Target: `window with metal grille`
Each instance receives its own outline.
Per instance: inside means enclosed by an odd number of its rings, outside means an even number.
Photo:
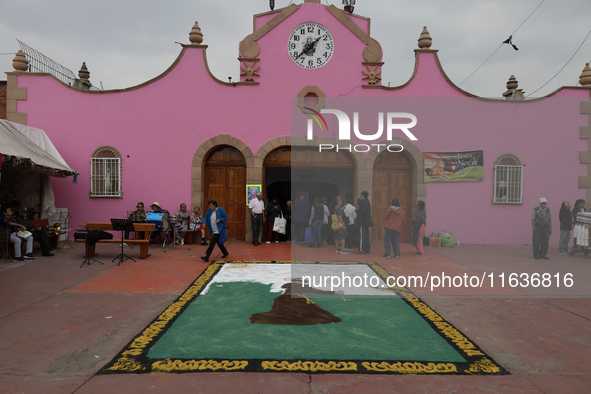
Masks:
[[[516,156],[511,154],[506,154],[501,156],[495,161],[494,170],[494,177],[493,204],[523,204],[522,196],[523,188],[523,169],[524,167]]]
[[[90,197],[110,197],[118,198],[122,197],[121,178],[121,155],[114,147],[104,146],[97,149],[93,154],[91,160],[91,184]]]

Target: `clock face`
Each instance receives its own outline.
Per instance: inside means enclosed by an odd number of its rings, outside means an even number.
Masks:
[[[296,27],[291,33],[288,40],[288,52],[292,60],[298,65],[303,68],[314,69],[322,67],[329,61],[333,54],[334,50],[334,42],[331,34],[325,27],[316,23],[304,23]]]

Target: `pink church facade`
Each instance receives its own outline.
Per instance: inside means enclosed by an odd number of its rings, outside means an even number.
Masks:
[[[383,154],[401,155],[404,169],[410,178],[406,187],[408,218],[419,200],[427,202],[427,232],[449,230],[461,243],[520,244],[531,243],[531,211],[542,196],[547,198],[554,217],[552,243],[558,243],[558,210],[562,201],[591,198],[590,87],[564,87],[545,98],[534,100],[497,100],[478,98],[456,87],[445,74],[426,32],[419,43],[414,73],[404,85],[391,88],[380,85],[382,48],[369,34],[369,20],[311,0],[298,5],[255,16],[254,31],[240,43],[241,82],[230,83],[218,80],[209,71],[206,54],[207,45],[202,45],[197,26],[174,64],[159,76],[139,86],[121,90],[89,91],[68,86],[47,73],[8,72],[8,119],[44,130],[71,167],[81,172],[76,185],[69,179],[51,179],[57,206],[69,207],[72,227],[124,216],[140,201],[148,205],[156,200],[168,211],[176,211],[181,203],[204,206],[209,198],[218,198],[226,209],[231,204],[237,227],[236,238],[253,240],[244,200],[245,185],[269,185],[273,180],[271,156],[300,147],[317,148],[319,143],[338,144],[337,136],[309,140],[294,136],[292,125],[292,99],[320,110],[335,102],[334,97],[395,99],[406,105],[402,112],[413,113],[418,120],[412,131],[418,140],[411,140],[401,132],[393,137],[405,148],[401,153],[380,152],[374,147],[368,152],[344,152],[352,175],[338,192],[355,196],[367,189],[372,206],[376,207],[375,163],[396,163],[396,159],[384,160]],[[458,152],[483,150],[483,181],[474,182],[424,182],[424,152]],[[335,45],[330,60],[320,67],[308,70],[295,63],[287,48],[291,32],[302,23],[314,23],[328,29]],[[119,154],[121,195],[115,198],[91,196],[91,158],[104,146]],[[503,155],[513,157],[523,166],[522,204],[493,204],[494,166]],[[216,170],[226,185],[216,192]],[[398,171],[395,164],[381,166],[382,171]],[[227,157],[213,156],[224,149],[234,153]],[[334,129],[335,119],[326,115],[328,127]]]

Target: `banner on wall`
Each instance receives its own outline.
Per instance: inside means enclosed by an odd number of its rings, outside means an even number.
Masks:
[[[423,153],[424,167],[424,182],[480,181],[484,180],[483,167],[483,150],[478,151],[435,153]]]

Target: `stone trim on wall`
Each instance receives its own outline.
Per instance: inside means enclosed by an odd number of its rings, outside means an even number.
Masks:
[[[307,94],[311,93],[315,94],[318,99],[318,103],[312,109],[319,111],[325,106],[326,96],[320,88],[316,86],[306,86],[298,93],[297,98],[297,104],[299,108],[303,110],[305,106],[305,98]]]
[[[587,176],[578,176],[578,184],[579,188],[587,189],[586,208],[591,207],[590,201],[591,199],[591,97],[589,101],[585,101],[581,102],[581,109],[580,114],[589,114],[589,126],[580,126],[580,139],[588,139],[588,151],[579,151],[579,159],[580,163],[587,164]],[[591,89],[590,94],[591,96]]]
[[[6,120],[16,123],[27,125],[27,113],[17,113],[17,100],[27,100],[27,87],[17,87],[17,76],[24,74],[21,72],[13,72],[7,73],[6,98]]]

